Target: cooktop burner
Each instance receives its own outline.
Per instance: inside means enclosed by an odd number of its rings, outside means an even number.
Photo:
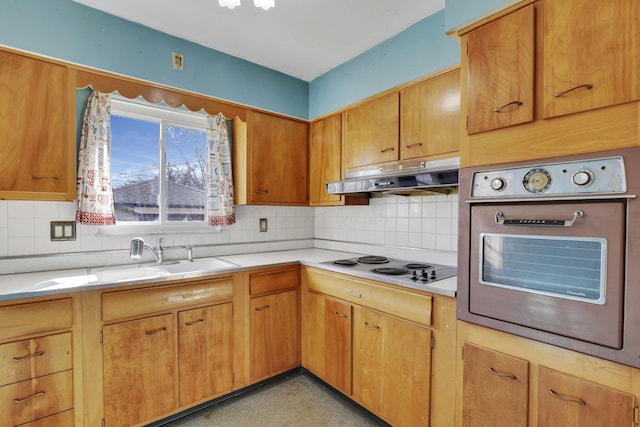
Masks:
[[[371,272],[380,274],[393,275],[402,275],[410,273],[409,269],[398,267],[383,267],[379,268],[375,268],[371,270]]]
[[[357,258],[357,261],[364,264],[382,264],[390,262],[388,261],[390,260],[386,257],[380,256],[365,256]]]
[[[451,277],[457,274],[456,268],[432,263],[414,262],[405,260],[401,260],[379,256],[368,255],[356,258],[348,259],[344,259],[323,263],[331,266],[334,271],[347,273],[376,280],[395,284],[415,287]],[[385,264],[377,267],[371,264]]]

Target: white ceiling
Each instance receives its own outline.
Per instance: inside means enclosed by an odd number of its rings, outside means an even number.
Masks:
[[[232,10],[220,7],[217,0],[73,0],[79,3],[243,59],[309,81],[397,34],[444,7],[445,0],[276,0],[276,7],[266,11],[255,7],[252,0],[242,0],[242,5]],[[185,56],[185,67],[190,59]]]

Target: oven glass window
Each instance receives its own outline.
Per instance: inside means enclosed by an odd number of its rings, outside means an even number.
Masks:
[[[598,238],[543,236],[531,236],[483,233],[480,240],[480,284],[548,295],[598,304],[605,304],[606,264],[606,239]]]

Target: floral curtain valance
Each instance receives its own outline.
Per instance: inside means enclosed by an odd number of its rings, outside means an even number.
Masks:
[[[110,117],[110,95],[93,91],[89,97],[85,112],[78,155],[77,187],[76,192],[77,199],[76,222],[91,225],[115,225],[115,219],[113,193],[111,181],[111,140]]]

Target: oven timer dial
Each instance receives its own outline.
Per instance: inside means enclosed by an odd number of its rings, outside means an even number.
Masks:
[[[595,177],[592,171],[588,170],[581,170],[573,174],[572,178],[572,182],[576,185],[581,187],[585,187],[590,185],[594,181]]]
[[[523,185],[526,190],[531,193],[540,193],[544,192],[549,189],[552,183],[552,178],[550,173],[546,169],[540,168],[534,168],[527,172],[523,179]]]

